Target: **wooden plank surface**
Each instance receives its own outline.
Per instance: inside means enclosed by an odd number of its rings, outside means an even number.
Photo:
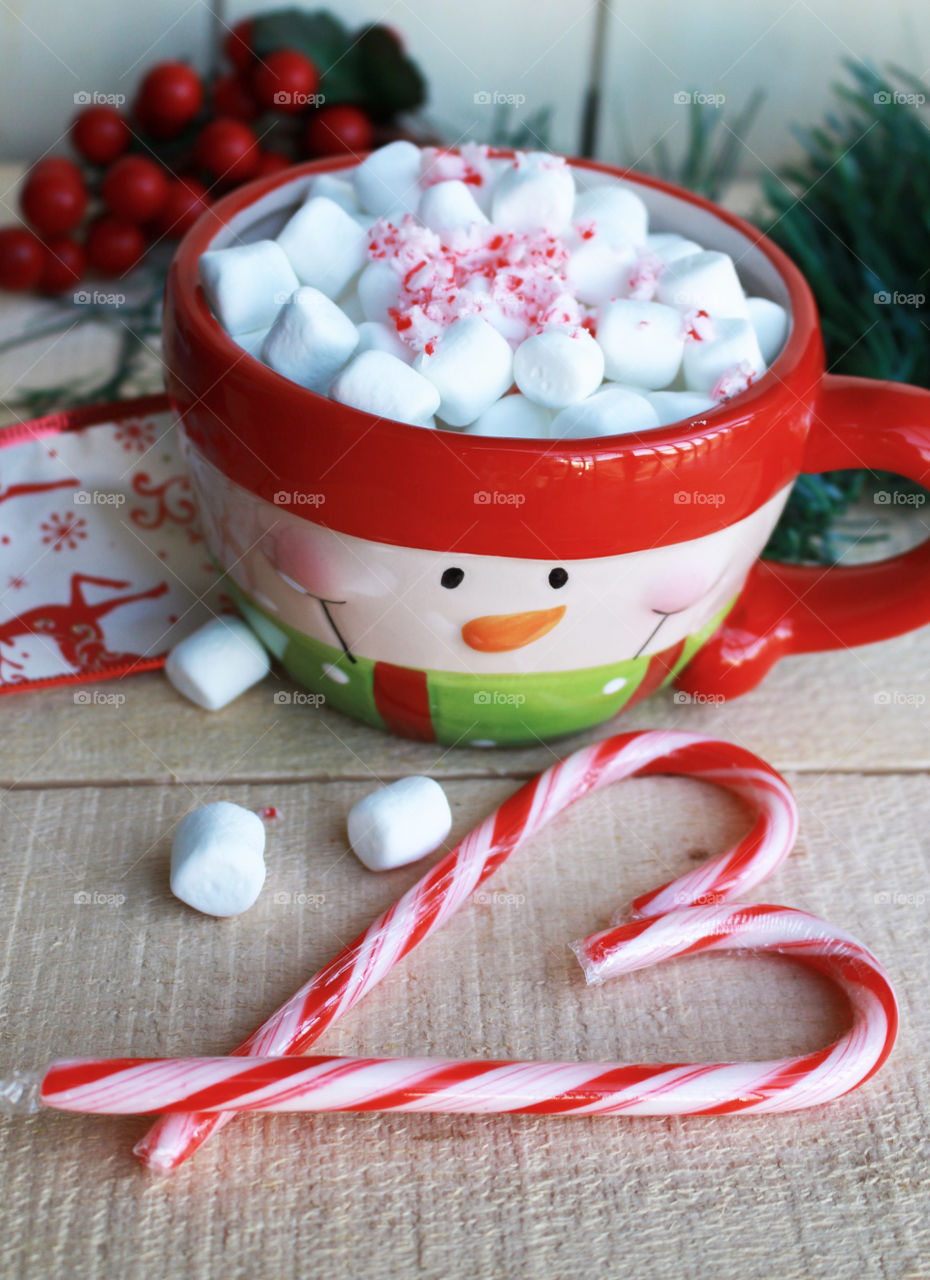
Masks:
[[[145,1120],[48,1115],[0,1123],[5,1192],[0,1207],[0,1272],[5,1276],[351,1276],[578,1276],[819,1278],[926,1277],[928,1170],[927,1166],[926,837],[914,819],[927,808],[924,777],[793,776],[802,812],[802,837],[790,862],[755,897],[809,908],[850,929],[884,958],[902,999],[902,1036],[889,1066],[861,1091],[832,1106],[774,1118],[586,1120],[409,1116],[252,1117],[235,1122],[174,1177],[157,1180],[139,1170],[129,1152]],[[194,804],[217,793],[189,786],[69,788],[8,794],[3,799],[2,959],[3,1061],[36,1067],[55,1054],[225,1051],[418,875],[415,867],[373,877],[345,853],[343,819],[365,782],[231,786],[221,794],[250,807],[273,802],[281,814],[268,839],[269,884],[256,907],[237,921],[212,921],[178,905],[166,887],[171,826]],[[766,1056],[813,1049],[841,1029],[842,1013],[829,986],[776,959],[702,956],[586,991],[566,943],[606,922],[615,905],[740,833],[745,817],[728,797],[686,780],[650,779],[620,783],[557,819],[490,881],[485,893],[407,960],[319,1043],[327,1051],[660,1059]],[[513,789],[502,780],[450,781],[457,836]]]

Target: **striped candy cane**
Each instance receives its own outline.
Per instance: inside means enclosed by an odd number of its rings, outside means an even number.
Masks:
[[[266,1057],[305,1053],[336,1019],[351,1008],[410,951],[447,921],[509,856],[573,801],[614,781],[634,775],[676,774],[710,782],[737,794],[755,808],[757,817],[750,832],[729,850],[634,902],[633,915],[651,917],[694,902],[730,900],[768,876],[790,852],[797,832],[797,809],[790,789],[778,773],[758,757],[734,744],[676,731],[645,731],[618,735],[579,750],[525,784],[233,1051],[236,1055]],[[234,1112],[187,1113],[159,1119],[134,1151],[152,1170],[169,1171],[191,1156],[208,1137],[232,1118]]]
[[[774,905],[687,907],[592,936],[575,946],[590,983],[696,951],[748,949],[784,954],[826,974],[844,991],[852,1010],[852,1027],[832,1045],[818,1052],[773,1061],[702,1064],[643,1064],[334,1057],[238,1057],[166,1060],[71,1060],[52,1063],[42,1081],[41,1102],[56,1109],[94,1113],[276,1111],[368,1111],[631,1115],[766,1113],[794,1110],[830,1101],[858,1086],[879,1068],[892,1048],[897,1026],[896,1002],[887,976],[874,957],[849,935],[804,912]]]

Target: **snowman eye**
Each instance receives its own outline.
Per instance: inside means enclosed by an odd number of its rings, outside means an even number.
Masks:
[[[567,582],[569,576],[567,570],[562,567],[558,567],[551,570],[548,576],[548,580],[551,587],[558,589],[564,586]]]
[[[450,567],[443,572],[441,578],[441,584],[444,588],[453,589],[459,586],[464,578],[464,571],[458,567]]]

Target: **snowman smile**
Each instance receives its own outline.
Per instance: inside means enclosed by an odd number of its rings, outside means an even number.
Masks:
[[[462,627],[462,638],[468,646],[481,652],[505,652],[523,647],[546,635],[557,625],[566,612],[566,605],[555,608],[500,615],[487,615],[471,620]]]

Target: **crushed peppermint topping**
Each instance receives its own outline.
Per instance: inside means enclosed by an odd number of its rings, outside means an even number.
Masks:
[[[477,223],[440,234],[422,225],[413,215],[407,214],[397,223],[380,217],[371,229],[369,255],[373,260],[386,262],[400,278],[400,299],[389,312],[397,334],[416,351],[425,351],[456,319],[475,315],[485,318],[515,343],[554,324],[575,331],[587,318],[586,308],[573,296],[564,273],[569,250],[563,238],[541,231],[517,232]]]
[[[716,403],[722,403],[731,399],[745,391],[751,386],[756,377],[756,371],[750,363],[744,360],[722,374],[718,379],[711,391],[711,398]]]

